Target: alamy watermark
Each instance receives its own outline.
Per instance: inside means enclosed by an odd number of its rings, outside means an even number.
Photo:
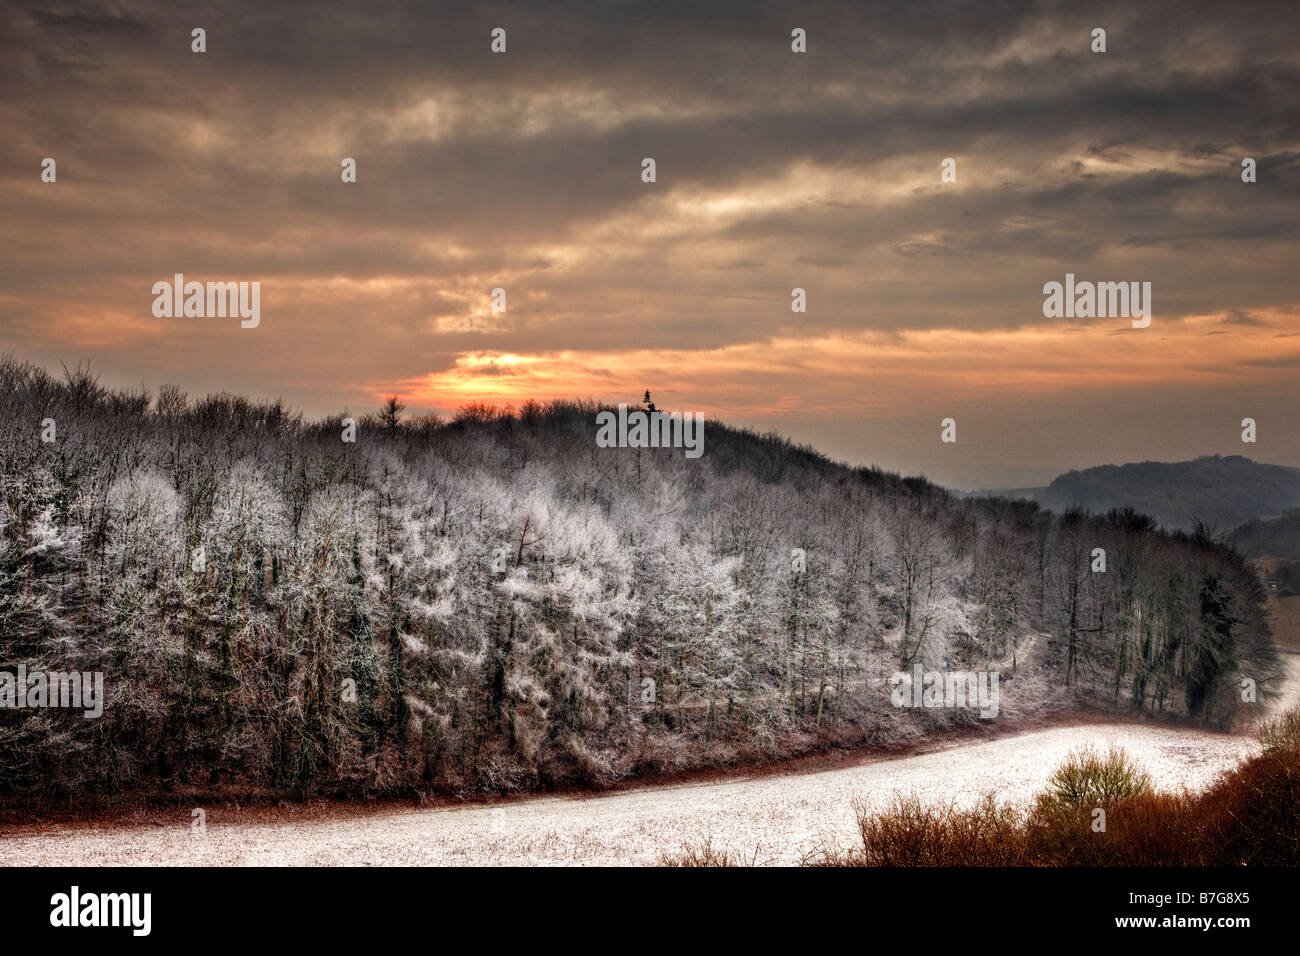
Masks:
[[[613,411],[600,411],[596,417],[597,430],[596,441],[597,447],[668,448],[684,448],[686,459],[697,459],[703,454],[703,434],[704,416],[701,412],[688,413],[635,410],[629,413],[627,404],[619,404],[617,416]]]
[[[151,291],[155,298],[152,308],[153,315],[158,318],[187,317],[240,317],[242,328],[257,328],[260,323],[260,281],[218,282],[186,282],[182,273],[176,273],[170,283],[165,280],[154,283]]]
[[[28,672],[25,664],[19,664],[15,672],[0,671],[0,708],[11,709],[70,708],[83,710],[85,719],[94,719],[103,715],[103,672],[50,672],[38,671]]]
[[[984,671],[923,671],[921,664],[916,663],[912,673],[894,672],[890,682],[895,685],[891,695],[891,701],[895,707],[952,708],[979,708],[979,716],[984,719],[996,718],[999,711],[1000,701],[999,685],[1000,673]]]
[[[1075,282],[1074,273],[1066,273],[1064,284],[1051,280],[1043,286],[1044,301],[1042,311],[1045,318],[1100,318],[1115,317],[1132,318],[1132,328],[1147,328],[1151,322],[1151,282]]]
[[[136,937],[148,936],[151,931],[151,910],[152,896],[150,892],[112,893],[83,893],[78,885],[72,885],[69,893],[55,893],[50,900],[51,907],[50,924],[54,927],[72,928],[83,927],[128,927]]]

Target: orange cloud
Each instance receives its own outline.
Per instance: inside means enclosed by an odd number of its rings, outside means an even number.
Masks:
[[[1156,320],[1150,328],[1135,330],[1124,320],[1095,320],[1086,325],[1042,324],[1023,328],[986,331],[944,329],[830,334],[808,339],[785,337],[702,350],[554,351],[529,354],[472,350],[460,353],[451,368],[399,382],[399,390],[414,404],[448,410],[473,400],[518,404],[521,400],[583,397],[616,400],[648,387],[662,395],[688,398],[693,408],[707,412],[757,414],[790,411],[882,411],[927,402],[940,395],[946,401],[1015,395],[1027,397],[1168,383],[1213,385],[1292,380],[1300,359],[1300,336],[1285,337],[1287,311],[1256,312],[1256,325],[1227,324],[1221,314]],[[377,399],[391,392],[391,385],[376,385],[370,390]]]

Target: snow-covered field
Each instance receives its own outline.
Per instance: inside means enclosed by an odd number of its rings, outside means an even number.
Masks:
[[[882,759],[827,771],[684,785],[658,785],[601,796],[533,798],[490,806],[383,811],[277,823],[222,821],[220,809],[210,811],[204,836],[192,834],[189,816],[172,810],[168,826],[87,828],[37,824],[9,830],[3,837],[7,860],[21,864],[108,865],[157,864],[204,865],[594,865],[654,863],[660,852],[675,853],[704,837],[768,863],[791,864],[823,840],[847,846],[854,838],[854,801],[881,806],[896,792],[915,793],[928,800],[967,803],[988,789],[1017,802],[1031,797],[1070,750],[1085,744],[1123,746],[1151,775],[1161,789],[1200,788],[1258,747],[1250,738],[1183,729],[1103,723],[1045,730],[896,759]]]
[[[1259,749],[1253,738],[1181,728],[1114,723],[1065,726],[892,759],[876,759],[828,771],[740,777],[720,782],[649,786],[600,796],[532,798],[498,804],[447,808],[347,812],[343,807],[319,817],[255,823],[238,813],[224,821],[221,807],[209,809],[205,835],[193,834],[189,813],[172,810],[159,817],[169,822],[143,826],[32,824],[0,830],[8,862],[24,865],[639,865],[711,836],[714,846],[731,848],[768,864],[792,864],[820,845],[851,846],[855,837],[854,803],[881,808],[897,793],[916,794],[928,801],[968,804],[990,789],[1006,802],[1031,799],[1072,748],[1122,746],[1151,776],[1158,789],[1203,789],[1218,774]],[[1300,705],[1300,654],[1290,649],[1282,656],[1286,679],[1274,712]]]

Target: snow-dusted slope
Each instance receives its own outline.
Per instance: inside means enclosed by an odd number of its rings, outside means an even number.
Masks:
[[[653,863],[660,852],[674,853],[704,837],[772,863],[797,863],[801,853],[826,840],[847,844],[854,838],[854,801],[880,806],[895,792],[914,792],[930,800],[968,802],[990,788],[1009,801],[1031,798],[1072,747],[1122,745],[1152,776],[1160,788],[1200,788],[1258,747],[1251,738],[1164,727],[1109,724],[1056,728],[897,759],[884,759],[829,771],[686,785],[662,785],[589,798],[534,798],[500,805],[385,812],[281,823],[221,822],[219,809],[211,812],[204,837],[192,834],[188,815],[172,813],[176,826],[86,828],[24,827],[5,835],[6,857],[15,863],[240,865],[501,864],[559,865]]]

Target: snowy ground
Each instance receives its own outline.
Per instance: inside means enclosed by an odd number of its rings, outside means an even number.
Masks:
[[[602,865],[654,863],[661,852],[673,854],[705,837],[766,863],[791,864],[820,844],[852,845],[855,832],[854,802],[882,808],[895,793],[914,793],[927,800],[967,804],[989,789],[1010,802],[1032,798],[1071,749],[1084,745],[1121,745],[1152,777],[1158,789],[1200,789],[1258,748],[1253,738],[1178,728],[1122,724],[1086,724],[1025,733],[908,757],[875,760],[822,772],[759,776],[712,783],[657,785],[602,796],[532,798],[497,805],[328,814],[324,817],[264,823],[234,817],[223,822],[221,808],[211,809],[203,836],[193,835],[189,813],[171,810],[165,824],[148,826],[30,824],[1,833],[7,861],[25,865]],[[1300,655],[1292,651],[1283,655],[1288,679],[1278,709],[1300,704]]]
[[[192,835],[188,814],[174,814],[175,825],[97,829],[38,824],[8,831],[3,840],[8,861],[21,864],[113,865],[152,864],[209,865],[558,865],[645,864],[705,837],[769,863],[795,863],[821,840],[850,845],[854,834],[853,801],[882,805],[895,792],[914,792],[928,800],[968,802],[990,788],[1006,800],[1023,800],[1036,793],[1069,750],[1084,744],[1120,744],[1148,770],[1160,788],[1199,788],[1257,747],[1249,738],[1182,729],[1110,724],[1051,729],[919,755],[818,772],[675,786],[662,785],[601,796],[528,799],[499,805],[384,812],[280,823],[222,822],[216,809],[208,819],[205,836]]]

